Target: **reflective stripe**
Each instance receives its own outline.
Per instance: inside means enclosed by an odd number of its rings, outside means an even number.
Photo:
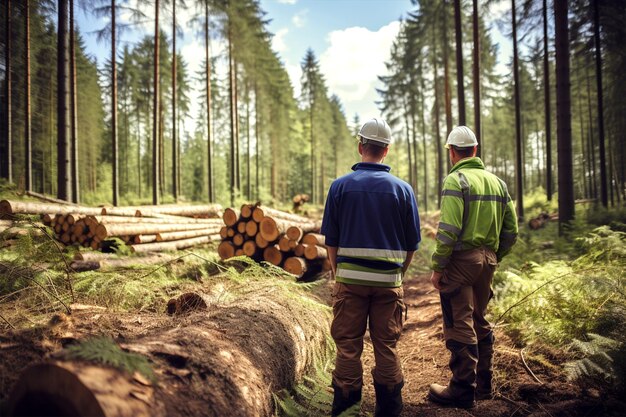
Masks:
[[[494,201],[499,202],[505,204],[508,202],[507,197],[502,196],[498,195],[471,195],[469,198],[470,201]]]
[[[463,232],[465,228],[469,218],[470,204],[469,205],[470,199],[470,185],[467,179],[464,174],[460,171],[458,171],[458,175],[460,184],[462,191],[464,203],[463,215],[461,232],[458,237],[462,236]]]
[[[440,241],[444,244],[450,246],[454,245],[456,242],[457,241],[453,239],[448,236],[443,234],[440,232],[438,232],[436,238],[436,239]]]
[[[341,246],[338,250],[338,255],[343,256],[380,257],[382,258],[399,259],[403,262],[408,252],[400,250],[377,249],[365,248],[341,248]]]
[[[461,233],[461,229],[453,225],[447,223],[441,222],[440,221],[439,226],[438,226],[440,230],[444,230],[452,233],[458,237]]]
[[[366,281],[389,282],[398,282],[402,280],[402,274],[400,273],[389,274],[379,273],[360,271],[351,270],[340,268],[337,271],[337,277],[342,278],[357,279]]]
[[[463,194],[461,191],[451,190],[443,190],[442,192],[442,196],[453,196],[461,198],[463,198]]]

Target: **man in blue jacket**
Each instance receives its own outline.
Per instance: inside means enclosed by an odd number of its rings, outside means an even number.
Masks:
[[[337,416],[361,400],[363,370],[360,357],[363,349],[363,340],[368,322],[375,356],[375,366],[372,372],[376,396],[376,416],[398,416],[403,408],[401,393],[404,379],[396,346],[402,330],[404,310],[402,280],[420,240],[419,218],[415,196],[410,185],[390,174],[390,167],[382,163],[388,152],[391,136],[389,125],[383,119],[371,119],[360,128],[358,149],[363,161],[352,166],[353,172],[334,181],[328,193],[322,226],[332,268],[336,281],[333,291],[333,318],[331,334],[338,349],[333,377],[334,397],[332,415]]]

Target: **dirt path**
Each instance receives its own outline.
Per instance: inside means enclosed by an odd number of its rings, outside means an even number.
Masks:
[[[600,398],[600,393],[594,390],[584,390],[566,380],[556,363],[559,358],[550,356],[550,352],[525,352],[526,363],[544,384],[537,383],[530,375],[522,363],[519,349],[500,331],[496,331],[496,348],[494,360],[494,389],[497,396],[492,400],[478,402],[476,407],[470,410],[443,408],[428,401],[426,397],[430,383],[446,383],[451,376],[448,367],[449,353],[445,348],[442,336],[442,321],[438,292],[430,285],[429,275],[413,276],[404,282],[405,302],[409,306],[408,318],[405,322],[399,348],[405,376],[405,386],[403,392],[405,407],[402,416],[509,416],[516,415],[551,416],[606,415],[613,410],[626,410],[623,404],[607,402],[607,398]],[[373,415],[375,398],[370,371],[374,363],[371,340],[367,337],[363,356],[364,366],[364,392],[361,416]]]

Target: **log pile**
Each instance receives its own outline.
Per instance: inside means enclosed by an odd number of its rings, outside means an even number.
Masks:
[[[0,218],[9,218],[16,214],[41,214],[43,224],[53,230],[55,238],[66,245],[75,245],[90,248],[94,250],[102,250],[111,245],[106,239],[118,238],[131,247],[132,252],[158,252],[182,249],[219,240],[219,234],[222,222],[219,218],[223,213],[220,205],[183,206],[167,205],[162,206],[110,207],[99,208],[51,203],[40,203],[3,200],[0,204]],[[5,228],[2,222],[0,228]]]
[[[236,256],[246,255],[258,262],[265,261],[274,265],[281,267],[299,279],[310,277],[320,272],[330,270],[330,264],[327,258],[324,236],[319,234],[321,224],[308,218],[258,205],[245,204],[240,209],[228,208],[224,211],[223,218],[224,225],[220,231],[221,242],[218,248],[218,253],[221,259],[227,259]]]

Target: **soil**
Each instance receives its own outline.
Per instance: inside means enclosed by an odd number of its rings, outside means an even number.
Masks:
[[[408,318],[405,322],[398,346],[405,378],[405,385],[403,390],[404,410],[401,416],[483,416],[487,417],[522,416],[626,416],[626,404],[610,397],[605,396],[595,389],[585,389],[568,381],[558,365],[566,359],[561,355],[544,347],[539,350],[524,350],[524,357],[530,369],[542,383],[538,383],[524,367],[519,350],[500,328],[495,331],[496,341],[494,359],[494,399],[479,401],[474,409],[466,410],[445,408],[430,402],[427,398],[430,383],[446,384],[451,375],[448,367],[449,353],[445,348],[442,329],[442,318],[438,292],[430,285],[429,274],[407,278],[404,284],[405,303],[409,306]],[[371,341],[367,335],[363,354],[364,370],[364,386],[361,416],[372,415],[375,407],[375,397],[370,369],[375,365]]]

